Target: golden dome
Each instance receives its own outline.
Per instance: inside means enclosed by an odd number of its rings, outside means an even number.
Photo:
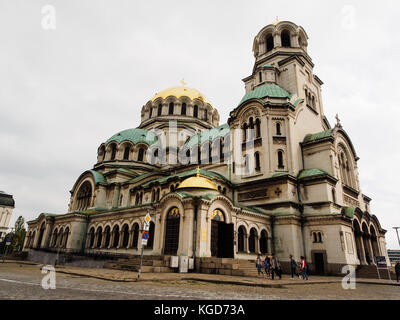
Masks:
[[[218,191],[218,189],[216,185],[210,180],[204,177],[201,177],[199,168],[197,168],[197,172],[196,176],[185,179],[176,189],[192,188],[209,189]]]
[[[198,99],[202,101],[204,103],[210,103],[206,97],[198,90],[193,88],[191,88],[187,87],[183,85],[181,86],[177,86],[168,88],[159,92],[155,94],[151,100],[152,101],[153,101],[160,97],[164,99],[170,96],[175,96],[173,97],[179,98],[183,96],[186,96],[192,100],[194,99]]]

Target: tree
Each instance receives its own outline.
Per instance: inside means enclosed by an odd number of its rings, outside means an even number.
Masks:
[[[19,216],[15,223],[14,227],[14,231],[12,237],[12,247],[13,251],[20,251],[23,247],[24,242],[26,233],[25,225],[25,221],[23,217]]]

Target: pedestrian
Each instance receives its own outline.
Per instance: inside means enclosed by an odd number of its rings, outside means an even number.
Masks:
[[[264,268],[266,277],[269,277],[270,275],[270,258],[267,254],[264,261]]]
[[[301,256],[301,266],[300,268],[301,274],[303,278],[303,280],[308,280],[308,267],[305,260],[304,256]]]
[[[278,259],[275,255],[272,255],[271,262],[271,279],[274,280],[274,275],[276,274],[279,278],[279,279],[283,278],[280,276],[282,275],[280,263]]]
[[[261,256],[259,253],[256,260],[256,265],[258,273],[258,278],[260,275],[261,273],[263,276],[262,267],[262,263],[263,265],[262,261]]]
[[[292,255],[290,253],[289,257],[290,261],[290,264],[291,278],[289,279],[294,280],[294,275],[298,276],[297,271],[296,273],[297,265],[297,264],[295,260],[294,260]]]
[[[397,282],[399,282],[400,270],[400,262],[397,262],[395,266],[395,270]]]

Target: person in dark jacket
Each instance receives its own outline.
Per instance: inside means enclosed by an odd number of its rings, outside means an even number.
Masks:
[[[290,260],[290,264],[291,278],[289,279],[294,280],[294,275],[298,276],[296,269],[297,271],[297,264],[295,260],[294,260],[292,255],[290,254],[289,256]]]
[[[279,261],[275,255],[272,255],[271,264],[271,279],[274,280],[274,274],[278,275],[279,279],[283,278],[282,277],[280,262]]]
[[[267,254],[264,261],[264,268],[266,276],[267,277],[271,276],[270,275],[270,258]]]
[[[395,266],[395,270],[397,282],[399,282],[400,270],[400,262],[397,262]]]

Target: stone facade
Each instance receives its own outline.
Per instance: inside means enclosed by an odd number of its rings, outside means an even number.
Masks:
[[[253,48],[255,64],[251,75],[243,79],[246,93],[239,105],[231,111],[227,124],[219,125],[219,114],[202,93],[183,84],[157,93],[141,110],[141,123],[138,128],[121,131],[99,146],[96,164],[93,168],[81,174],[72,189],[68,213],[59,215],[43,213],[35,220],[28,222],[29,228],[25,248],[41,248],[60,250],[93,251],[136,255],[140,253],[143,218],[148,212],[151,216],[150,238],[143,254],[151,256],[186,256],[198,258],[217,257],[221,258],[254,259],[258,253],[277,255],[284,265],[289,261],[289,253],[297,260],[304,255],[314,273],[339,274],[344,265],[374,264],[373,257],[378,255],[387,256],[385,233],[376,217],[370,213],[369,204],[371,199],[362,193],[358,178],[357,156],[354,146],[338,119],[332,128],[324,114],[321,93],[322,82],[313,72],[313,62],[307,51],[308,37],[303,28],[291,22],[283,21],[265,27],[255,36]]]
[[[7,194],[1,191],[0,192],[0,241],[4,238],[8,231],[10,223],[12,212],[15,206],[15,202],[12,195]]]

